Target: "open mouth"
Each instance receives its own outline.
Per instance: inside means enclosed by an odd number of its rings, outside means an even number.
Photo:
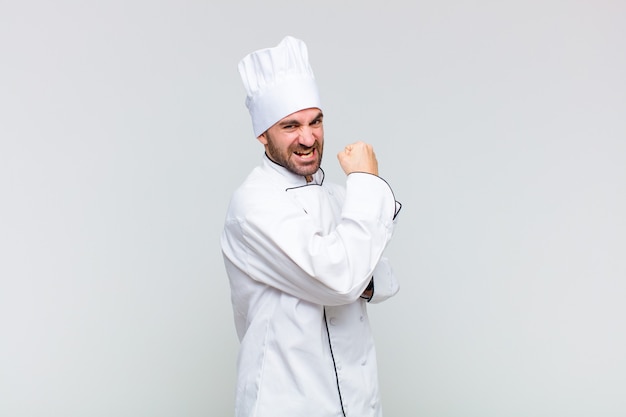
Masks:
[[[294,154],[303,159],[308,159],[313,157],[314,155],[314,148],[311,149],[305,152],[303,151],[298,151],[294,152]]]

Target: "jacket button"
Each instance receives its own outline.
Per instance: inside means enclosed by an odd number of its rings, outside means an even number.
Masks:
[[[331,325],[334,325],[332,326],[336,325],[336,320],[333,316],[329,321]]]

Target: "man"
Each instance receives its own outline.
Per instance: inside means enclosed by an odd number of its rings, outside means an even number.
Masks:
[[[227,213],[221,244],[229,280],[236,328],[241,344],[239,353],[235,413],[237,417],[280,417],[381,416],[375,353],[366,310],[367,302],[379,302],[395,294],[399,288],[383,252],[391,237],[399,207],[388,184],[378,176],[377,160],[371,146],[361,142],[348,145],[337,157],[347,176],[345,188],[325,182],[321,164],[324,141],[322,108],[305,43],[287,36],[277,47],[260,50],[247,55],[238,66],[247,94],[246,104],[250,112],[254,133],[265,149],[263,161],[234,193]]]

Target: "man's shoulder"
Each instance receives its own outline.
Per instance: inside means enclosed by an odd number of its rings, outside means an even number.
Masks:
[[[241,210],[245,211],[255,207],[260,209],[261,207],[274,204],[284,194],[285,184],[281,183],[280,178],[276,178],[272,177],[260,167],[255,167],[240,185],[234,191],[231,198],[231,210],[239,211]]]
[[[252,194],[252,195],[275,192],[282,190],[286,187],[285,182],[280,175],[276,175],[263,167],[264,166],[257,166],[252,170],[240,185],[236,189],[234,194]]]
[[[345,186],[334,182],[325,180],[320,184],[315,184],[300,186],[295,185],[275,173],[262,168],[263,167],[256,167],[250,173],[234,192],[231,198],[230,210],[230,214],[236,217],[247,216],[251,211],[268,213],[282,211],[288,207],[292,207],[292,191],[303,191],[311,187],[321,187],[327,190],[332,195],[341,201],[345,196]]]

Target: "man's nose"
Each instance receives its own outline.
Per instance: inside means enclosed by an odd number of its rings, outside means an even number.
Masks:
[[[314,130],[309,126],[302,126],[300,130],[299,141],[300,144],[309,147],[313,145],[315,143],[316,139],[314,134]]]

